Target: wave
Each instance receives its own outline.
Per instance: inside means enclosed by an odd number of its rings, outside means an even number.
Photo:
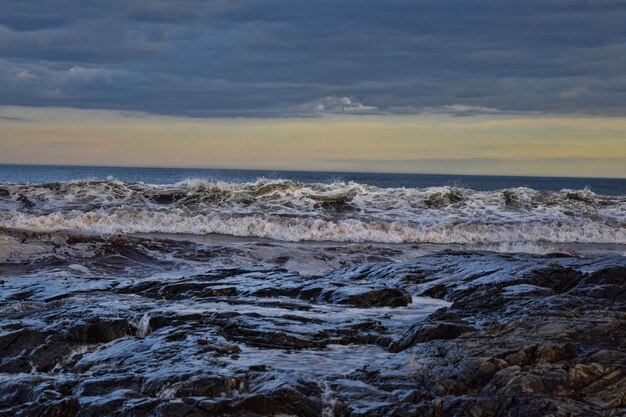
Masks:
[[[316,241],[363,242],[367,241],[393,243],[407,242],[442,243],[457,243],[466,244],[540,241],[566,243],[626,243],[626,227],[617,228],[590,220],[582,220],[574,222],[523,222],[491,224],[479,222],[455,223],[446,222],[438,223],[367,221],[356,219],[329,220],[309,218],[296,218],[273,216],[241,216],[189,214],[178,211],[174,212],[120,209],[107,212],[103,211],[56,213],[38,216],[21,213],[0,213],[0,222],[4,227],[46,232],[68,230],[110,234],[148,233],[197,234],[224,234],[238,236],[260,237],[288,241]]]
[[[224,234],[238,236],[263,237],[287,241],[324,240],[347,242],[411,242],[477,244],[492,244],[516,242],[554,242],[609,243],[626,244],[626,197],[598,195],[588,190],[539,191],[522,187],[496,191],[478,191],[457,187],[407,188],[381,188],[355,183],[302,183],[286,180],[261,180],[249,183],[234,183],[206,180],[188,180],[174,184],[162,185],[124,182],[112,179],[104,181],[82,181],[42,184],[0,184],[0,226],[36,231],[72,230],[84,232],[110,234],[123,233]]]

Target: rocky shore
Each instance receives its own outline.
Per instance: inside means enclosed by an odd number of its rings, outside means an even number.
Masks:
[[[157,274],[138,276],[120,270],[118,277],[35,273],[24,263],[22,274],[15,274],[20,265],[0,265],[0,416],[83,416],[157,417],[174,416],[434,416],[626,416],[626,258],[618,256],[585,258],[446,251],[408,261],[361,263],[321,275],[302,275],[276,267],[214,268],[203,273],[165,279]]]

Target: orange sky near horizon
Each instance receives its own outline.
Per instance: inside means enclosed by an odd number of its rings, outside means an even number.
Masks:
[[[42,108],[2,106],[0,110],[0,164],[27,164],[178,167],[383,172],[600,177],[626,178],[626,118],[531,115],[490,115],[457,117],[433,114],[397,116],[330,116],[311,118],[193,118],[104,110],[81,110],[69,108]]]

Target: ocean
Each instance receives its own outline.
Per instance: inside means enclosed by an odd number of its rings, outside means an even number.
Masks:
[[[25,183],[37,183],[64,182],[82,180],[104,180],[112,178],[122,181],[155,184],[171,184],[190,179],[204,179],[237,183],[254,182],[260,179],[276,180],[284,179],[302,183],[322,183],[349,182],[385,188],[399,188],[456,187],[482,191],[491,191],[521,187],[542,191],[579,190],[587,189],[599,194],[626,196],[626,179],[604,178],[538,177],[423,174],[357,173],[333,172],[323,172],[215,169],[160,168],[64,166],[22,165],[0,165],[0,182]]]
[[[421,414],[414,402],[423,395],[429,401],[450,391],[472,399],[477,386],[509,390],[518,386],[506,377],[530,366],[529,374],[570,377],[566,369],[587,369],[591,356],[598,381],[617,374],[619,342],[623,339],[623,284],[626,261],[626,180],[594,179],[119,168],[1,166],[0,179],[0,415],[133,415],[137,416],[218,415],[375,416]],[[622,394],[616,382],[607,395],[603,383],[593,398]],[[583,371],[580,382],[571,382],[573,397],[590,380]],[[529,395],[525,384],[517,395]]]
[[[543,253],[561,250],[607,250],[621,252],[626,241],[626,179],[513,177],[394,174],[135,168],[22,166],[0,166],[0,225],[8,230],[39,232],[66,232],[102,235],[162,234],[179,239],[183,236],[227,236],[252,239],[264,238],[277,242],[323,242],[458,245],[474,249]]]

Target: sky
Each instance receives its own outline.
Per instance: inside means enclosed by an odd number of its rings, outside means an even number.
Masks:
[[[626,177],[626,3],[622,0],[434,1],[333,1],[263,0],[259,1],[139,0],[94,1],[90,0],[1,0],[0,27],[0,163],[158,166],[530,175]]]

